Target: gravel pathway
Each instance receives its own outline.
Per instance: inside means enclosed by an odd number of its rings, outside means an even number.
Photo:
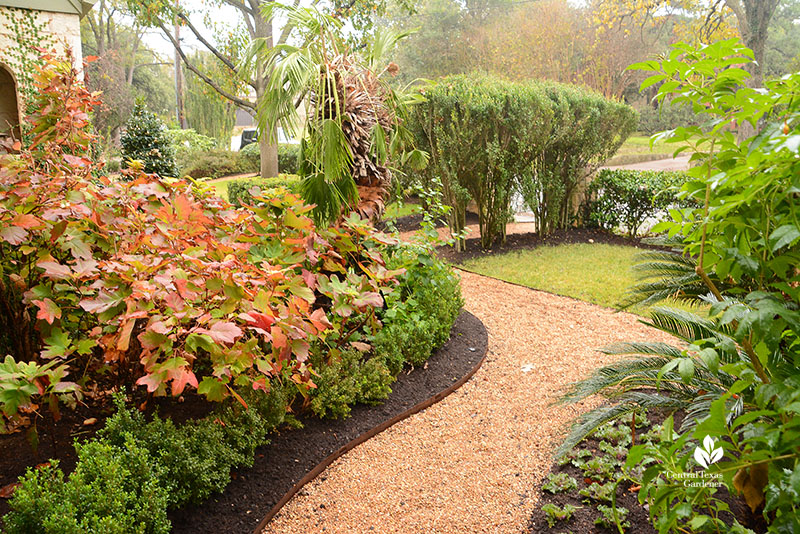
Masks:
[[[569,421],[587,406],[550,407],[565,384],[588,375],[591,370],[612,359],[593,350],[616,341],[653,339],[654,331],[640,324],[635,316],[465,272],[461,274],[467,309],[483,321],[489,330],[489,356],[480,371],[459,390],[432,407],[401,422],[340,458],[320,477],[306,487],[270,523],[264,533],[478,533],[523,533],[537,498],[535,488],[549,470],[553,452]]]

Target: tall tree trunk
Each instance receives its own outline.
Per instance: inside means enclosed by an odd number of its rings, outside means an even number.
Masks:
[[[278,166],[277,143],[274,144],[270,143],[270,138],[274,137],[274,132],[259,132],[258,140],[260,155],[260,174],[263,178],[278,176]],[[270,47],[273,45],[273,37],[272,24],[271,20],[266,20],[259,12],[255,17],[255,29],[256,37],[265,39]],[[268,77],[264,71],[263,67],[259,66],[256,75],[256,102],[260,102],[265,96],[268,81]]]

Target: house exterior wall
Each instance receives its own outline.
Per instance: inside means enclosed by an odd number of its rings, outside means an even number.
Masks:
[[[71,50],[74,64],[79,71],[82,69],[82,54],[80,30],[80,17],[76,14],[60,13],[45,11],[31,11],[35,14],[37,26],[42,26],[42,34],[52,38],[53,43],[42,43],[49,49],[54,49],[58,55],[65,55],[67,50]],[[0,7],[0,65],[11,71],[15,78],[19,81],[19,73],[14,72],[14,61],[8,55],[14,51],[18,51],[21,45],[17,42],[15,33],[11,28],[12,9],[7,7]],[[16,97],[17,101],[16,108],[21,120],[22,112],[25,108],[18,86],[17,87]],[[0,89],[0,98],[6,99],[11,98],[7,85]],[[0,103],[0,108],[7,111],[13,107],[9,102]],[[32,55],[39,53],[32,49],[27,52]]]

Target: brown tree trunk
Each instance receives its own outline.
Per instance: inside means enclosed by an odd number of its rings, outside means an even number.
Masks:
[[[273,144],[269,140],[274,137],[274,132],[264,132],[260,131],[258,138],[260,157],[260,174],[263,178],[278,176],[278,166],[277,143]],[[270,20],[265,20],[260,13],[255,17],[255,32],[257,38],[264,38],[270,47],[273,45],[272,24]],[[268,76],[260,65],[256,74],[256,101],[260,102],[265,96],[268,80]]]

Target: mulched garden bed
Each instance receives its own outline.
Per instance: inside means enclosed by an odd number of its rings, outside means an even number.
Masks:
[[[553,534],[569,532],[585,534],[605,534],[618,533],[616,526],[599,525],[594,522],[603,516],[598,505],[611,507],[610,500],[593,499],[578,493],[585,490],[593,483],[601,484],[614,483],[619,466],[612,466],[606,475],[590,473],[582,463],[599,459],[601,463],[593,465],[598,473],[604,467],[602,463],[608,460],[624,464],[631,443],[627,438],[621,442],[619,436],[614,436],[615,430],[610,430],[606,436],[591,435],[567,454],[572,458],[569,462],[556,460],[552,466],[550,473],[534,491],[540,493],[541,497],[529,521],[527,534]],[[638,502],[638,486],[634,486],[628,481],[622,481],[616,490],[616,505],[628,510],[626,521],[630,524],[624,532],[639,534],[653,534],[657,532],[651,524],[647,509]],[[758,533],[766,532],[766,525],[760,516],[753,515],[741,499],[728,493],[727,489],[721,488],[715,495],[728,504],[732,513],[740,523]],[[569,519],[556,520],[552,527],[548,523],[548,518],[543,508],[551,504],[563,509],[566,504],[577,508]],[[550,476],[569,476],[577,482],[577,487],[554,493],[546,488]],[[647,426],[637,427],[637,440],[666,419],[666,415],[649,412]],[[614,428],[624,430],[630,428],[630,423],[619,423]],[[675,417],[675,426],[679,427],[683,414],[679,412]],[[616,455],[609,452],[609,446],[616,448]],[[733,517],[721,517],[729,523]]]
[[[551,246],[592,242],[616,245],[632,246],[649,249],[662,250],[666,248],[645,243],[642,238],[631,238],[615,234],[609,231],[597,228],[570,228],[563,230],[556,230],[543,238],[539,233],[515,233],[507,235],[505,243],[496,242],[489,249],[484,250],[481,246],[479,237],[470,238],[466,240],[465,251],[457,252],[453,247],[447,246],[438,247],[437,252],[438,256],[455,265],[474,258],[520,250],[533,249],[542,246]],[[421,213],[397,218],[394,222],[398,231],[403,232],[418,230],[423,217]],[[472,225],[478,224],[478,216],[470,211],[466,213],[466,225]],[[439,227],[447,226],[446,222],[440,221]]]
[[[479,237],[466,239],[466,246],[464,251],[458,252],[452,247],[438,247],[437,254],[442,258],[454,264],[462,263],[470,259],[520,250],[531,249],[543,246],[551,246],[592,242],[616,245],[632,246],[651,249],[660,249],[664,248],[644,243],[641,238],[630,239],[601,229],[572,228],[564,230],[557,230],[544,237],[537,233],[522,233],[508,234],[504,244],[496,243],[488,250],[481,249]]]
[[[454,324],[449,341],[431,356],[425,367],[403,372],[392,386],[392,392],[384,403],[376,406],[356,405],[349,418],[340,420],[301,419],[304,425],[303,429],[294,429],[274,435],[270,444],[257,450],[256,460],[253,468],[238,470],[232,474],[234,478],[223,494],[215,496],[199,506],[185,508],[170,514],[174,533],[250,533],[267,514],[295,484],[329,455],[362,434],[444,390],[472,370],[485,355],[488,345],[488,334],[481,321],[468,312],[462,312]]]
[[[392,385],[392,392],[384,403],[376,406],[358,405],[353,407],[351,417],[342,420],[299,418],[304,428],[275,431],[269,444],[257,450],[254,467],[233,472],[231,482],[223,494],[215,496],[200,505],[170,512],[174,533],[243,533],[252,531],[267,514],[296,483],[328,456],[361,435],[443,391],[473,370],[487,352],[488,334],[481,321],[465,310],[457,319],[451,332],[451,339],[430,357],[425,367],[404,371]],[[76,459],[72,443],[75,438],[88,439],[102,426],[104,418],[111,414],[110,406],[98,416],[97,406],[80,406],[74,411],[64,410],[64,417],[54,426],[48,416],[39,424],[39,447],[35,453],[23,433],[0,436],[0,488],[12,483],[30,466],[47,462],[49,458],[58,458],[63,469],[69,473],[74,468]],[[161,417],[170,417],[177,422],[207,415],[212,406],[197,397],[188,397],[184,403],[166,403],[158,407]],[[9,511],[8,499],[0,498],[0,516]],[[89,417],[97,417],[97,421],[90,425],[83,424]]]

